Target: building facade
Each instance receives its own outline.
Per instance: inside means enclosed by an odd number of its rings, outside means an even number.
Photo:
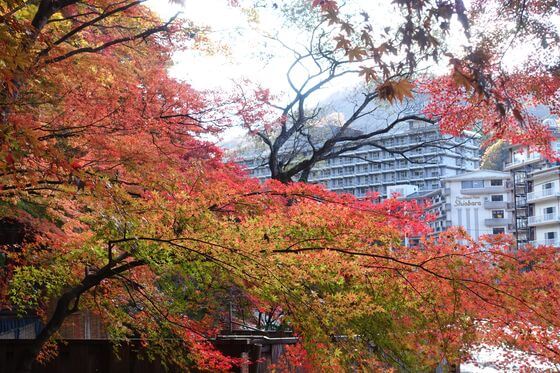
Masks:
[[[436,236],[448,228],[455,226],[463,227],[472,238],[479,239],[482,235],[495,234],[510,234],[514,232],[512,207],[511,180],[511,175],[505,172],[490,170],[478,170],[450,177],[442,179],[442,187],[433,191],[416,192],[408,194],[402,194],[406,200],[415,200],[426,206],[426,213],[436,218],[429,223],[433,232],[427,236]],[[418,242],[418,238],[412,238],[408,240],[411,246]],[[401,190],[410,190],[402,186]]]
[[[352,194],[360,198],[371,192],[377,192],[383,197],[387,197],[391,186],[403,184],[414,185],[421,192],[439,190],[441,178],[458,175],[478,168],[480,163],[480,154],[479,141],[476,137],[466,138],[453,138],[440,134],[437,126],[417,121],[409,121],[385,135],[376,137],[376,143],[386,150],[373,146],[365,146],[359,149],[319,163],[313,168],[308,181],[322,184],[329,190]],[[265,159],[245,157],[240,163],[246,166],[252,176],[264,180],[271,177]],[[405,157],[395,153],[406,149]],[[303,152],[302,157],[308,155]]]
[[[514,146],[509,149],[509,161],[505,166],[505,170],[510,172],[512,176],[512,188],[513,202],[512,211],[514,219],[514,232],[519,246],[521,247],[528,243],[535,245],[545,245],[560,246],[560,164],[556,162],[551,162],[544,158],[541,154],[531,151],[525,147]],[[556,119],[548,119],[543,122],[548,125],[557,140],[551,145],[558,153],[560,149],[560,133]]]
[[[508,234],[513,233],[513,217],[511,209],[512,203],[510,190],[511,178],[510,173],[491,170],[479,170],[454,177],[450,177],[443,180],[444,187],[446,218],[446,226],[462,226],[472,238],[477,239],[482,235],[495,234]]]

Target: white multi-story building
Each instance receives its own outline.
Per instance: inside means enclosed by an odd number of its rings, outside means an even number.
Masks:
[[[511,208],[512,204],[511,200],[512,196],[508,189],[511,185],[511,175],[505,172],[490,170],[477,170],[456,176],[449,177],[442,179],[442,188],[426,192],[416,192],[408,194],[402,194],[406,200],[416,200],[420,202],[426,202],[426,213],[435,216],[435,220],[429,223],[432,229],[431,236],[437,235],[448,228],[455,226],[462,226],[472,238],[479,239],[481,235],[508,233],[513,233],[513,220]],[[417,239],[412,238],[408,241],[412,245],[417,244]],[[408,190],[404,185],[401,190]]]
[[[560,171],[560,167],[550,165],[542,169],[533,171],[531,177],[532,184],[530,190],[527,195],[527,202],[529,206],[529,214],[527,223],[529,227],[529,235],[528,239],[534,244],[542,244],[558,246],[560,241]]]
[[[514,233],[520,246],[530,243],[534,245],[544,245],[560,246],[560,165],[556,162],[550,162],[538,153],[532,152],[525,147],[516,146],[509,148],[509,160],[504,169],[512,174],[512,184],[514,227]],[[543,124],[548,125],[557,139],[552,146],[557,152],[560,148],[560,134],[556,120],[552,119],[546,119]]]
[[[478,168],[480,163],[480,151],[478,138],[448,138],[440,133],[437,126],[418,121],[410,121],[388,133],[375,138],[375,143],[380,146],[365,146],[359,149],[319,163],[313,168],[308,182],[323,184],[328,190],[352,194],[361,198],[371,192],[378,192],[383,197],[390,195],[388,188],[395,185],[407,184],[416,186],[419,191],[430,191],[439,189],[441,178],[459,175]],[[270,177],[270,172],[267,166],[265,157],[245,157],[240,163],[246,166],[252,176],[263,180]],[[404,157],[392,151],[400,151],[408,149]],[[303,150],[302,157],[309,155]]]
[[[511,195],[509,189],[511,177],[509,173],[491,170],[480,170],[457,176],[443,179],[447,221],[446,226],[462,226],[472,238],[477,239],[482,235],[508,233],[513,233],[513,218],[511,208]]]

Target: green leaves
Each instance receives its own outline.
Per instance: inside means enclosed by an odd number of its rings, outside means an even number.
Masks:
[[[64,286],[70,282],[70,274],[64,269],[66,268],[55,265],[41,267],[27,266],[18,267],[15,272],[10,282],[10,293],[9,291],[10,300],[19,314],[23,315],[38,308],[55,297],[60,294]]]

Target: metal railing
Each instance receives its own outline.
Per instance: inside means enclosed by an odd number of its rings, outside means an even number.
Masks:
[[[516,159],[511,162],[505,164],[505,168],[513,167],[514,166],[519,165],[536,160],[538,160],[542,159],[540,153],[535,153],[537,154],[530,154],[526,157],[521,159]]]
[[[560,246],[559,243],[558,239],[554,238],[555,239],[550,239],[540,240],[530,241],[529,243],[533,245],[534,246],[539,246],[543,245],[548,246]]]
[[[550,213],[537,216],[529,216],[528,221],[529,224],[537,224],[541,223],[554,222],[559,220],[558,214],[554,212],[555,213]]]
[[[559,196],[559,192],[555,189],[557,188],[551,188],[549,189],[542,189],[537,191],[531,192],[527,194],[527,201],[531,201],[552,196]]]

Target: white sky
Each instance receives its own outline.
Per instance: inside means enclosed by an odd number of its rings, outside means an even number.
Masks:
[[[148,6],[158,13],[164,20],[179,11],[197,26],[206,26],[211,30],[205,35],[211,40],[211,47],[217,49],[213,54],[195,48],[176,53],[171,71],[172,75],[187,82],[200,90],[220,90],[226,92],[234,88],[234,82],[241,82],[244,77],[276,93],[290,91],[286,77],[286,71],[294,59],[293,54],[276,43],[266,39],[263,35],[277,33],[280,29],[282,41],[291,46],[301,46],[309,40],[308,33],[293,26],[289,28],[284,27],[280,11],[270,7],[274,0],[262,0],[264,6],[257,9],[258,18],[256,22],[249,22],[249,16],[242,7],[227,6],[228,0],[185,0],[183,5],[172,4],[166,0],[148,0]],[[374,26],[381,28],[391,24],[393,10],[386,7],[391,3],[386,0],[347,0],[347,6],[353,14],[358,14],[361,7],[365,7],[374,19]],[[336,92],[340,92],[357,85],[361,78],[355,77],[323,90],[313,97],[311,103],[324,100]],[[523,61],[533,48],[520,45],[510,51],[507,60],[508,64],[515,65],[516,61]],[[460,46],[465,40],[462,30],[458,26],[458,22],[454,22],[455,26],[448,39],[459,55],[462,50]],[[241,136],[242,132],[239,128],[224,134],[224,138]],[[430,71],[441,72],[449,69],[445,61],[439,67],[432,66]],[[282,5],[282,0],[277,1]]]
[[[194,50],[177,53],[175,57],[175,65],[172,69],[172,74],[178,78],[184,79],[198,89],[230,88],[232,79],[238,81],[244,78],[249,78],[253,81],[261,83],[274,90],[287,88],[285,80],[282,76],[292,59],[290,55],[281,56],[277,54],[272,60],[263,60],[265,54],[270,53],[269,49],[262,48],[265,38],[261,35],[281,27],[281,21],[270,12],[265,9],[259,9],[259,23],[253,23],[251,28],[246,16],[241,8],[227,6],[227,0],[186,1],[184,6],[175,5],[161,0],[150,0],[148,4],[164,18],[168,18],[180,10],[186,17],[197,25],[208,26],[211,30],[207,36],[215,43],[215,48],[226,47],[212,54]],[[297,42],[298,34],[289,30],[283,30],[282,35],[283,39],[292,43]]]
[[[263,35],[274,35],[281,29],[281,41],[291,46],[301,46],[310,39],[295,28],[288,29],[282,26],[283,21],[278,15],[280,11],[270,8],[258,8],[258,22],[251,22],[241,7],[232,7],[227,5],[227,0],[186,0],[183,6],[170,3],[164,0],[149,0],[147,4],[165,20],[179,11],[197,26],[208,26],[211,30],[207,35],[215,48],[226,47],[213,54],[194,49],[176,53],[171,73],[175,77],[187,82],[197,89],[227,91],[235,88],[234,83],[247,79],[276,93],[290,91],[285,72],[294,60],[293,54],[276,42],[269,39]],[[323,100],[342,88],[351,87],[362,81],[361,77],[347,80],[341,85],[324,89],[312,97],[310,103]],[[226,147],[236,146],[240,138],[245,134],[245,130],[238,128],[232,128],[221,135],[222,145]]]
[[[166,0],[148,0],[148,6],[157,12],[164,19],[170,17],[179,11],[196,25],[207,26],[212,30],[207,36],[215,43],[215,47],[226,46],[212,55],[196,50],[179,53],[175,56],[176,65],[172,69],[173,75],[190,83],[197,88],[202,89],[225,87],[230,86],[231,79],[249,78],[253,81],[259,82],[274,90],[288,88],[285,76],[286,69],[293,60],[292,56],[278,45],[270,42],[265,46],[264,33],[272,34],[281,30],[282,41],[289,45],[300,45],[308,40],[305,33],[293,26],[284,28],[280,10],[270,7],[276,1],[281,6],[283,0],[261,0],[262,6],[256,9],[257,21],[250,23],[243,7],[233,7],[227,5],[230,0],[184,0],[184,5],[173,4]],[[345,9],[347,13],[358,14],[361,9],[366,9],[373,19],[373,26],[381,29],[386,26],[391,26],[391,21],[395,16],[395,10],[388,0],[351,0],[346,2]],[[526,59],[533,49],[532,46],[520,45],[514,40],[511,50],[504,62],[510,66]],[[452,22],[451,34],[446,38],[458,55],[463,51],[460,45],[466,42],[458,22]],[[560,18],[550,18],[560,29]],[[444,62],[437,71],[448,68]],[[272,59],[265,59],[266,54],[274,55]],[[471,1],[465,0],[467,7]]]

